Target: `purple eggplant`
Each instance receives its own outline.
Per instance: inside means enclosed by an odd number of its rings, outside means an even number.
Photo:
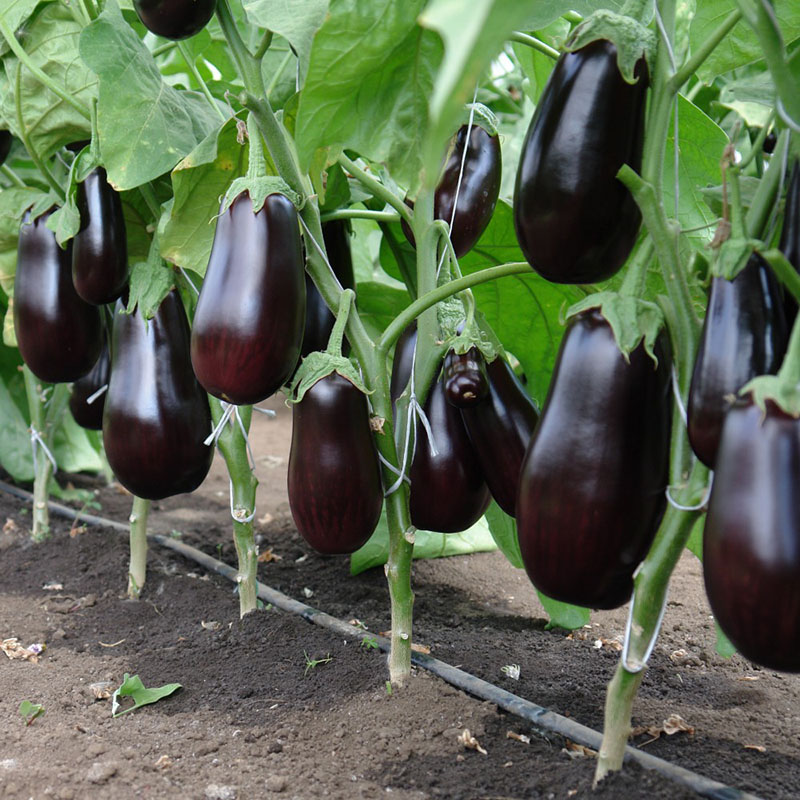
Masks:
[[[106,391],[97,396],[97,392],[108,385],[110,373],[110,354],[107,337],[105,335],[101,353],[94,367],[85,375],[78,379],[73,383],[69,402],[70,410],[75,420],[81,427],[91,430],[102,430]],[[93,398],[91,403],[87,402]]]
[[[489,393],[489,386],[484,359],[479,350],[473,347],[463,354],[458,354],[451,350],[445,356],[443,366],[443,378],[445,394],[449,403],[458,408],[469,408],[484,400]]]

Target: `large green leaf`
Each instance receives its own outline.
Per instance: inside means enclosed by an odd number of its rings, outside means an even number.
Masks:
[[[570,630],[581,628],[589,622],[591,612],[590,609],[551,599],[537,590],[538,598],[549,616],[549,620],[546,629],[560,628]]]
[[[212,133],[176,166],[172,173],[174,201],[159,238],[161,255],[171,262],[204,276],[212,246],[220,200],[234,179],[244,174],[247,164],[247,148],[237,141],[236,120],[230,120],[219,130]]]
[[[485,515],[491,533],[498,547],[512,565],[520,569],[524,567],[520,550],[515,519],[507,514],[498,506],[496,502],[492,501],[486,511]]]
[[[46,5],[25,27],[20,41],[31,61],[85,108],[86,116],[81,115],[75,108],[48,89],[25,67],[21,67],[21,107],[24,126],[28,130],[32,146],[45,159],[65,144],[90,137],[89,108],[96,89],[96,77],[82,63],[78,50],[80,27],[66,7],[60,3]],[[3,57],[6,78],[0,88],[0,112],[12,131],[19,136],[19,128],[15,106],[15,90],[16,72],[19,62],[11,53]]]
[[[307,71],[313,38],[325,19],[330,0],[243,0],[243,7],[249,20],[253,23],[283,36],[292,44],[298,56],[300,84],[304,79]]]
[[[14,31],[30,16],[38,4],[40,0],[4,0],[3,8],[0,12],[0,15],[9,26]]]
[[[745,21],[740,20],[705,61],[697,71],[698,77],[706,83],[711,83],[713,79],[734,69],[763,59],[763,54],[755,33]],[[737,0],[698,0],[697,9],[690,30],[690,50],[695,51],[710,38],[712,34],[738,6]],[[777,2],[772,12],[778,20],[785,44],[789,46],[800,37],[800,4],[793,2]]]
[[[357,284],[357,305],[360,317],[370,335],[376,337],[382,333],[395,316],[411,303],[407,290],[376,281],[366,281]]]
[[[219,124],[219,118],[203,97],[191,92],[178,90],[165,84],[150,51],[123,18],[115,0],[109,0],[103,13],[83,31],[80,40],[80,52],[83,59],[99,78],[98,119],[102,158],[107,170],[110,183],[119,190],[134,188],[170,170]]]
[[[419,27],[416,18],[424,4],[423,0],[409,0],[399,3],[389,0],[332,0],[329,15],[314,39],[305,86],[301,93],[295,129],[299,158],[303,169],[308,169],[318,148],[338,146],[353,149],[370,160],[386,163],[396,180],[408,185],[413,184],[421,168],[421,145],[427,128],[428,104],[442,48],[438,36]]]

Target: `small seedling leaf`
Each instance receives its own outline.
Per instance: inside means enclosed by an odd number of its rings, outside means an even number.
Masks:
[[[25,700],[20,703],[19,709],[19,713],[25,720],[26,727],[27,726],[31,725],[35,719],[44,714],[45,712],[43,705],[33,703],[28,700]]]
[[[138,675],[131,676],[126,672],[122,684],[112,695],[112,716],[117,717],[143,706],[156,702],[170,695],[180,688],[182,688],[181,684],[175,683],[167,684],[161,687],[148,689],[144,686]],[[134,705],[123,710],[119,710],[120,706],[119,697],[129,697],[133,699]]]

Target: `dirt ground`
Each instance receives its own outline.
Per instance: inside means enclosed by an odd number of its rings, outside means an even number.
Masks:
[[[47,644],[38,662],[0,657],[0,797],[17,798],[338,798],[589,798],[685,798],[697,796],[653,773],[629,766],[591,792],[594,759],[555,736],[544,736],[522,720],[468,696],[425,673],[416,671],[410,687],[387,693],[385,656],[275,609],[262,609],[240,622],[233,585],[156,546],[151,547],[148,582],[141,602],[125,600],[127,539],[111,529],[76,530],[54,517],[55,538],[41,547],[27,539],[30,514],[21,502],[0,494],[0,640],[16,637],[22,645]],[[765,671],[736,656],[727,662],[714,653],[714,627],[704,595],[699,562],[687,552],[674,579],[663,629],[634,710],[635,744],[653,754],[763,798],[800,798],[800,677]],[[415,562],[415,638],[441,659],[582,723],[600,730],[605,686],[617,662],[626,610],[596,613],[589,628],[571,633],[545,630],[544,613],[527,578],[496,553]],[[271,548],[278,559],[260,565],[260,581],[345,620],[358,619],[375,633],[389,629],[388,596],[382,569],[350,577],[347,559],[315,556],[293,529],[285,489],[291,413],[275,401],[276,421],[256,415],[252,437],[260,482],[257,531],[261,549]],[[235,564],[224,466],[218,457],[211,475],[198,492],[154,504],[151,530],[179,533],[184,541]],[[113,719],[109,699],[96,699],[94,683],[118,687],[125,673],[139,676],[148,688],[178,681],[184,688],[162,701]],[[112,486],[98,490],[99,514],[125,522],[131,501]],[[23,700],[43,705],[45,713],[28,726],[17,709]],[[689,729],[655,737],[667,718],[676,713]],[[477,738],[486,755],[458,742],[465,728]],[[501,671],[509,663],[521,666],[518,681]]]

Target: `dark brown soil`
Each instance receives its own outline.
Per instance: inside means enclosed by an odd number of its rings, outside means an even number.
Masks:
[[[141,602],[124,599],[128,549],[124,534],[95,528],[77,532],[54,516],[55,538],[41,547],[27,542],[28,510],[18,500],[0,498],[0,638],[48,645],[38,663],[0,657],[0,797],[19,798],[376,798],[669,798],[673,800],[697,796],[653,773],[629,766],[591,792],[594,758],[568,750],[564,740],[537,732],[526,722],[466,695],[423,672],[415,672],[410,687],[387,693],[384,656],[276,609],[263,609],[240,622],[233,585],[156,546],[151,549],[148,582]],[[635,708],[634,725],[658,729],[674,713],[694,732],[637,736],[634,742],[653,754],[765,798],[800,798],[800,678],[759,669],[737,656],[727,662],[714,653],[714,628],[703,592],[699,562],[686,553],[675,576],[664,626]],[[590,628],[572,633],[545,630],[544,614],[525,575],[493,553],[414,563],[416,639],[441,659],[589,726],[601,728],[605,684],[614,671],[626,610],[594,614]],[[315,556],[293,530],[284,488],[291,415],[277,402],[278,421],[255,418],[253,440],[260,484],[257,528],[262,551],[269,547],[281,559],[261,565],[260,580],[343,620],[358,619],[375,633],[389,629],[388,598],[382,569],[351,577],[347,560]],[[217,459],[211,476],[198,492],[155,504],[150,527],[158,532],[179,532],[183,540],[234,564],[225,467]],[[138,674],[148,687],[178,681],[184,688],[165,700],[113,719],[109,700],[96,700],[89,684],[106,681],[116,689],[125,673]],[[112,487],[99,490],[100,514],[124,522],[131,499]],[[43,704],[46,713],[27,726],[17,710],[22,700]],[[458,739],[467,728],[488,754],[465,748]],[[509,663],[521,666],[518,682],[501,671]],[[508,736],[509,732],[530,737],[529,743]]]

